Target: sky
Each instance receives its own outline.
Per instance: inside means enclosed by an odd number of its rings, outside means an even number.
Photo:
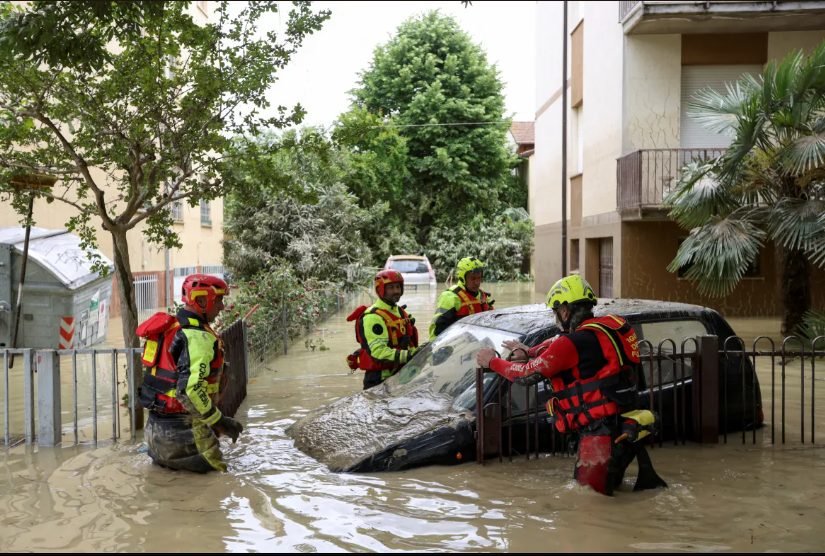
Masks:
[[[291,107],[299,101],[308,112],[302,125],[319,125],[327,127],[343,112],[349,109],[350,98],[348,91],[356,87],[359,75],[369,67],[375,47],[385,44],[394,36],[399,25],[408,18],[436,8],[443,14],[455,17],[459,24],[486,53],[489,62],[497,66],[504,86],[506,113],[516,120],[533,120],[535,112],[535,18],[536,3],[532,1],[488,2],[475,1],[467,8],[458,0],[444,2],[387,2],[383,1],[361,2],[312,2],[314,10],[329,9],[333,13],[321,30],[308,37],[285,69],[278,73],[278,80],[270,88],[269,99],[273,106],[282,105]],[[270,25],[282,25],[278,15],[274,15]]]

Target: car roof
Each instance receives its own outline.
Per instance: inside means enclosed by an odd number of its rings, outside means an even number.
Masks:
[[[715,313],[712,309],[698,305],[656,300],[599,298],[594,311],[596,317],[614,313],[631,321],[668,320],[687,317],[698,318],[710,312]],[[553,312],[543,304],[531,304],[478,313],[464,318],[461,322],[501,330],[521,335],[528,335],[555,326],[555,318]]]
[[[427,258],[426,256],[412,255],[392,255],[387,259],[390,260],[407,259],[422,260],[426,260]]]

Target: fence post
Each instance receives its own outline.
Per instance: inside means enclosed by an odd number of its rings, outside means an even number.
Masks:
[[[475,410],[476,418],[476,461],[481,464],[484,464],[484,459],[485,449],[484,442],[485,438],[483,400],[483,377],[484,371],[481,367],[477,367],[475,380],[476,392],[476,406]]]
[[[59,357],[55,350],[41,350],[36,352],[37,372],[37,419],[38,423],[37,436],[37,444],[43,446],[54,446],[61,443],[62,437],[60,373]]]
[[[34,375],[33,352],[30,348],[23,350],[24,372],[24,424],[26,444],[32,444],[34,441],[34,418],[35,420],[33,373]]]
[[[289,343],[288,329],[287,308],[285,302],[282,307],[281,322],[282,330],[283,352],[284,356],[288,354],[288,341]]]
[[[693,413],[693,433],[694,441],[701,443],[718,443],[719,439],[719,354],[718,337],[714,335],[704,335],[698,337],[698,363],[693,375],[693,391],[692,395]]]

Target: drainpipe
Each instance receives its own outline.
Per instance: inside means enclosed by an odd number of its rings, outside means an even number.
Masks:
[[[562,196],[561,201],[562,247],[561,251],[562,255],[562,277],[567,276],[567,221],[566,217],[567,203],[567,45],[568,23],[567,15],[568,1],[564,0],[563,5],[563,31],[562,36],[563,40],[562,61],[562,134],[561,165],[562,171],[561,188]]]

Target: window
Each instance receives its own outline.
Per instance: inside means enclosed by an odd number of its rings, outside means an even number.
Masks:
[[[761,65],[737,65],[694,65],[682,67],[680,122],[680,147],[691,149],[727,148],[732,140],[730,135],[718,133],[708,128],[691,116],[689,104],[693,101],[693,97],[702,89],[711,88],[718,92],[724,93],[726,89],[726,84],[736,82],[747,74],[759,75],[762,69]]]
[[[211,227],[212,222],[211,219],[211,209],[209,201],[201,200],[200,203],[201,225],[207,227]]]
[[[613,298],[613,243],[612,238],[603,238],[599,240],[599,289],[598,293],[599,297]]]
[[[171,215],[173,222],[178,223],[183,223],[183,203],[179,200],[175,201],[171,204]]]
[[[577,272],[579,269],[579,239],[572,239],[570,245],[570,262],[569,266],[571,272]]]
[[[683,341],[686,356],[695,352],[697,343],[686,339],[707,334],[708,332],[704,324],[697,320],[675,320],[671,321],[646,322],[633,325],[639,336],[641,340],[646,340],[640,343],[640,354],[642,358],[643,368],[642,383],[656,386],[660,384],[666,385],[675,381],[692,376],[692,361],[690,357],[685,357],[683,367],[681,361],[681,357],[673,357],[675,344],[675,354],[681,354]],[[663,358],[659,364],[656,358],[659,352],[660,342]],[[651,349],[653,357],[653,371],[651,376],[650,361]],[[658,376],[661,369],[661,382]]]

